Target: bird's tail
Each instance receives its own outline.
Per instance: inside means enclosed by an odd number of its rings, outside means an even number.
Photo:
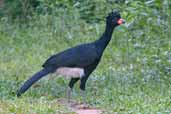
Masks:
[[[21,94],[28,90],[34,83],[43,77],[50,73],[50,70],[44,68],[44,69],[41,70],[35,74],[23,84],[21,88],[17,91],[17,95],[18,97],[22,95]]]

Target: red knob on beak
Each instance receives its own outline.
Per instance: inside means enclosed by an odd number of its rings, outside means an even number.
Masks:
[[[119,25],[122,24],[126,23],[125,22],[123,19],[119,19],[117,22]]]

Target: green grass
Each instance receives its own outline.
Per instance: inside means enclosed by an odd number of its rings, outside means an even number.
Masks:
[[[87,102],[93,107],[97,107],[106,111],[103,113],[110,114],[114,113],[125,114],[135,114],[139,113],[146,114],[150,113],[155,114],[167,114],[171,113],[171,80],[170,76],[171,64],[171,44],[169,28],[166,33],[163,33],[163,26],[153,25],[155,22],[150,25],[146,23],[145,27],[139,28],[142,23],[135,24],[136,31],[134,28],[122,26],[115,29],[112,40],[105,52],[101,62],[97,69],[90,77],[87,84]],[[42,64],[49,56],[72,46],[82,43],[93,41],[101,35],[104,29],[104,23],[92,24],[88,24],[81,20],[78,22],[74,20],[68,24],[69,20],[65,20],[65,26],[60,25],[56,27],[56,32],[48,23],[48,17],[44,16],[37,22],[30,23],[29,27],[25,26],[19,27],[19,24],[10,24],[6,22],[1,22],[0,29],[0,106],[0,113],[7,114],[13,113],[20,114],[30,113],[31,114],[45,114],[49,113],[54,114],[54,113],[61,114],[70,114],[74,112],[57,103],[57,99],[65,97],[66,88],[69,81],[61,77],[52,79],[50,75],[44,78],[37,83],[40,87],[33,87],[26,92],[21,98],[16,98],[15,94],[17,90],[23,82],[40,69]],[[78,101],[82,101],[79,92],[79,83],[77,83],[73,91],[72,98]],[[57,25],[61,23],[55,21]],[[57,18],[56,20],[61,20]]]
[[[53,113],[60,114],[74,114],[74,112],[72,112],[67,109],[63,106],[59,105],[56,100],[52,100],[50,101],[48,100],[44,97],[40,97],[39,99],[29,98],[24,98],[20,99],[16,98],[12,100],[1,100],[0,105],[0,113],[5,114],[9,114],[13,113],[20,114],[26,114],[24,113],[32,114],[36,113],[37,114],[55,114]]]

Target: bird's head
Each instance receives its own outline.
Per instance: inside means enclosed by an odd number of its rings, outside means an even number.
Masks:
[[[110,12],[106,18],[106,23],[112,26],[117,26],[125,23],[125,22],[121,17],[119,12],[117,11],[112,11],[111,14]]]

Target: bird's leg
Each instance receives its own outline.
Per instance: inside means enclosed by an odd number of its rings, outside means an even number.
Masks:
[[[80,88],[81,92],[80,90],[83,102],[83,108],[87,108],[88,106],[86,103],[86,97],[85,88],[86,82],[88,78],[88,76],[84,76],[86,77],[82,77],[80,81]]]
[[[68,102],[70,102],[72,89],[74,85],[79,79],[80,78],[71,78],[71,79],[68,86],[67,91],[67,96]]]
[[[86,105],[86,94],[85,90],[81,90],[80,92],[83,102],[84,105]]]
[[[69,86],[67,89],[67,99],[70,104],[70,102],[71,94],[72,90]]]
[[[71,97],[72,88],[68,87],[67,90],[67,98],[69,103],[70,103]]]

